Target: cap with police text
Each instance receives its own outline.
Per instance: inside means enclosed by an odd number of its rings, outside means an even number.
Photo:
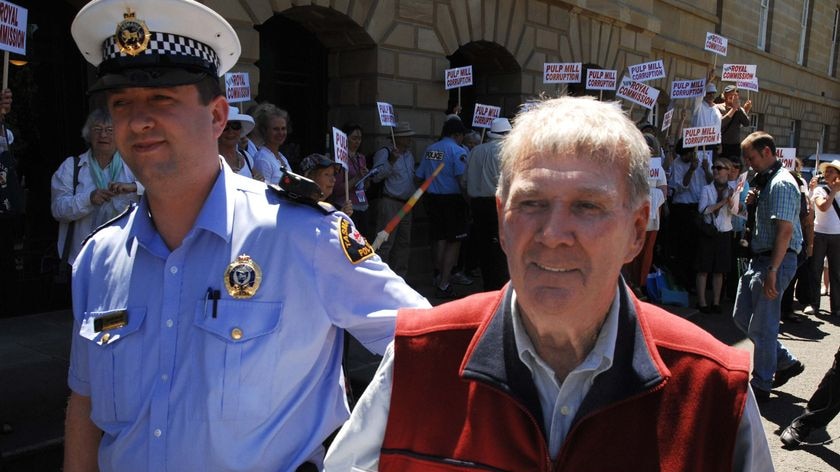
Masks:
[[[128,87],[164,87],[196,83],[208,76],[217,77],[228,71],[238,60],[241,50],[239,39],[230,24],[215,11],[193,0],[93,0],[81,9],[72,23],[71,33],[84,58],[97,68],[98,80],[90,87],[89,92]]]

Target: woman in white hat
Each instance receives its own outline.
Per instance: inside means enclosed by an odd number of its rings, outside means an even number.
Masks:
[[[811,279],[815,292],[819,288],[820,274],[823,269],[823,262],[827,257],[830,287],[840,287],[840,202],[835,201],[837,194],[840,190],[840,159],[829,162],[823,163],[818,167],[825,180],[825,185],[817,185],[812,191],[812,200],[816,209],[814,227],[814,244],[811,262]],[[832,315],[840,314],[840,290],[832,290],[830,292],[830,309]],[[809,307],[806,314],[819,313],[819,306]],[[811,299],[819,301],[818,291]]]
[[[240,149],[238,145],[241,138],[251,132],[255,126],[254,121],[249,115],[241,114],[236,107],[230,105],[229,110],[227,124],[218,139],[219,153],[234,172],[247,177],[262,181],[263,177],[254,167],[252,159],[248,154]]]

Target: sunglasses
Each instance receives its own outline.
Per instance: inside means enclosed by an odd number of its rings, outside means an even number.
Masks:
[[[228,122],[225,127],[225,132],[226,130],[231,129],[237,131],[241,130],[242,126],[241,122],[237,122],[233,121],[235,122]]]
[[[730,168],[723,166],[713,166],[712,169],[720,171],[721,170],[727,170]]]

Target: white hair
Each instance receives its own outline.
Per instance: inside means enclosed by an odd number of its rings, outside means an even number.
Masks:
[[[518,163],[531,156],[542,153],[561,159],[572,157],[587,157],[598,163],[611,166],[620,165],[627,170],[628,205],[635,208],[648,198],[649,188],[647,179],[650,152],[647,144],[641,133],[616,102],[600,102],[591,97],[564,97],[542,101],[529,110],[518,115],[514,120],[512,130],[503,138],[501,150],[501,172],[496,195],[505,203],[510,185]]]

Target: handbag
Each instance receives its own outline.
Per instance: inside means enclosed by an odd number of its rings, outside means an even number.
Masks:
[[[69,263],[69,253],[71,250],[72,239],[75,226],[75,221],[71,221],[68,226],[61,254],[53,278],[53,282],[57,284],[69,284],[72,276],[72,267]],[[73,195],[75,195],[79,177],[79,170],[80,156],[74,156],[73,191]]]
[[[710,237],[714,236],[718,233],[717,229],[713,223],[706,222],[703,213],[698,213],[695,217],[695,225],[699,230],[702,235]]]

